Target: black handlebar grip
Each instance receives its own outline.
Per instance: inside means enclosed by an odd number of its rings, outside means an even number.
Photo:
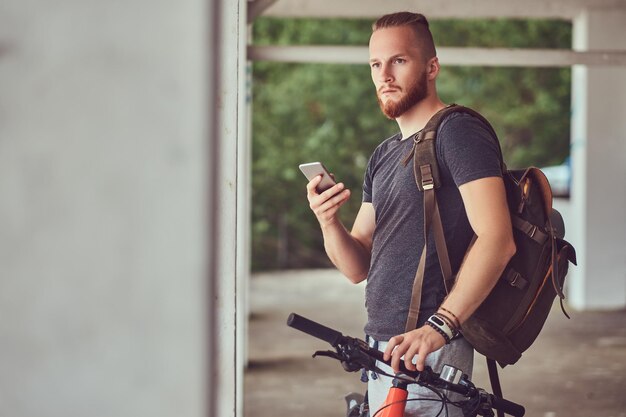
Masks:
[[[497,410],[500,410],[509,415],[516,417],[523,417],[525,413],[525,408],[521,405],[512,402],[502,398],[492,395],[492,407]]]
[[[301,316],[294,313],[291,313],[288,318],[287,325],[315,337],[327,342],[333,346],[337,346],[343,337],[342,333]]]

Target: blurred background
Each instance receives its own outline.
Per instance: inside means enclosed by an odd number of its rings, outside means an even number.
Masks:
[[[378,15],[399,10],[418,10],[429,16],[443,67],[438,87],[443,100],[473,107],[489,118],[499,134],[509,167],[536,165],[544,168],[559,196],[555,204],[564,213],[569,238],[577,248],[579,264],[568,276],[567,300],[580,317],[573,328],[555,321],[553,335],[570,328],[567,346],[557,345],[553,352],[577,346],[555,369],[550,385],[559,387],[558,374],[591,356],[610,359],[590,376],[570,375],[569,386],[623,386],[626,345],[623,322],[626,303],[626,186],[626,71],[626,0],[497,1],[257,0],[135,0],[103,2],[92,0],[0,0],[0,370],[0,416],[183,416],[248,417],[280,414],[321,415],[329,391],[343,393],[355,379],[339,379],[340,369],[303,363],[312,351],[310,341],[285,330],[284,319],[292,308],[356,335],[363,326],[362,287],[345,286],[326,260],[318,226],[308,207],[299,163],[320,160],[355,193],[341,215],[349,227],[359,204],[364,167],[374,147],[397,128],[379,113],[366,64],[370,24]],[[594,398],[610,407],[600,415],[623,415],[623,398],[607,389],[604,396],[571,388],[572,398]],[[528,376],[515,383],[533,386]],[[555,409],[535,408],[548,416]]]

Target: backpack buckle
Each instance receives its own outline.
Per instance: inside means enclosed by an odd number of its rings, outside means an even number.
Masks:
[[[520,276],[520,274],[519,273],[515,273],[511,281],[510,280],[510,285],[515,287],[518,280]]]
[[[507,274],[506,278],[507,280],[511,286],[522,290],[528,285],[528,281],[518,272],[514,270],[510,270]]]
[[[434,180],[433,175],[431,169],[431,164],[426,164],[428,165],[424,165],[420,166],[421,179],[421,183],[423,190],[430,190],[434,189]]]

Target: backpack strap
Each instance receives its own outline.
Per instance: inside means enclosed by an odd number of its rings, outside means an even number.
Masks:
[[[428,238],[430,227],[433,222],[439,226],[435,228],[437,251],[439,258],[445,283],[449,280],[451,275],[451,269],[444,238],[443,237],[443,231],[435,194],[432,187],[424,190],[424,234],[425,238],[424,245],[420,258],[413,285],[411,299],[405,330],[407,332],[416,329],[421,301],[421,291],[425,270],[426,258],[428,243]],[[430,173],[426,169],[421,173],[429,180]],[[442,262],[441,257],[444,249],[445,251],[445,257]],[[440,250],[439,245],[443,243],[443,249]]]
[[[492,389],[493,394],[502,400],[503,396],[500,382],[498,372],[496,361],[494,359],[486,358],[488,371],[490,382]],[[504,417],[504,412],[500,410],[496,410],[498,417]]]

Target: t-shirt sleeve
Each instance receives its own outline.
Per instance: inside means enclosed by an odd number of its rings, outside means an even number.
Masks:
[[[489,177],[502,177],[499,152],[499,146],[489,130],[482,121],[470,115],[457,113],[446,119],[440,127],[437,137],[437,151],[440,160],[448,170],[457,187],[474,180]]]

